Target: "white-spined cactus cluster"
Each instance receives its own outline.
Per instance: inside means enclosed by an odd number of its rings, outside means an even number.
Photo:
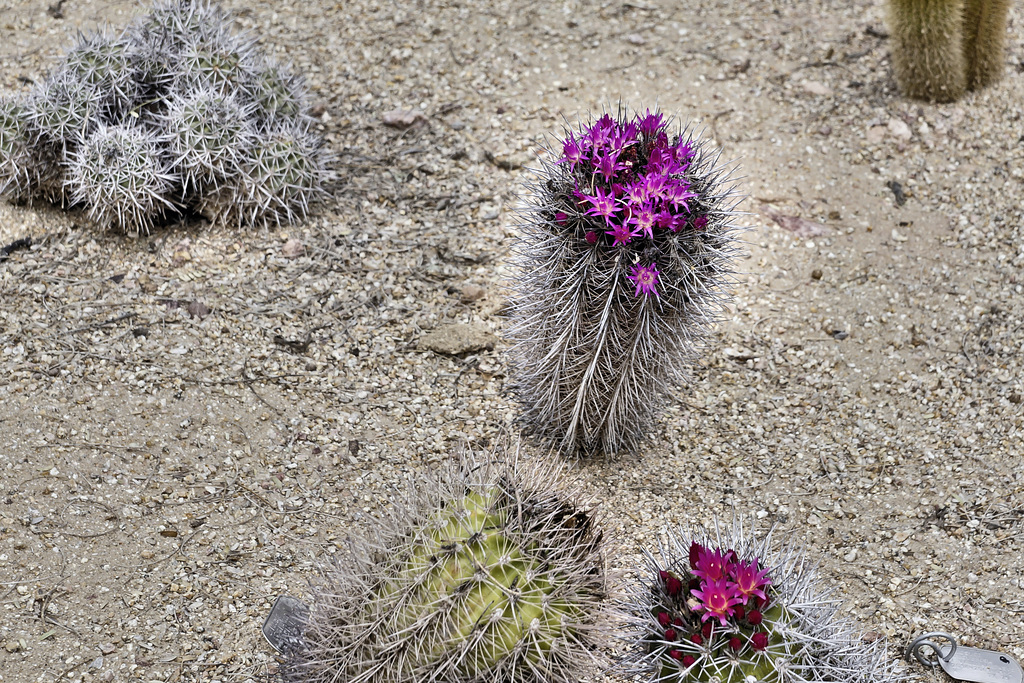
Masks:
[[[261,55],[252,39],[232,33],[229,14],[205,0],[164,0],[120,33],[104,30],[81,36],[55,69],[25,97],[0,99],[0,197],[13,202],[44,200],[84,208],[96,224],[141,234],[165,219],[192,212],[239,226],[289,223],[301,219],[324,194],[323,185],[328,176],[322,140],[312,131],[308,100],[301,78],[283,65]]]
[[[420,480],[393,506],[385,522],[368,537],[353,542],[349,553],[329,572],[313,597],[310,614],[303,630],[304,646],[292,652],[283,672],[284,680],[308,683],[425,683],[430,680],[457,683],[576,683],[594,661],[604,634],[610,632],[602,532],[592,514],[556,484],[555,471],[494,462],[464,461]]]
[[[647,683],[680,683],[700,681],[786,683],[901,683],[907,677],[887,654],[884,640],[865,643],[856,633],[851,623],[837,615],[839,606],[802,552],[791,547],[773,551],[770,533],[759,537],[738,524],[729,529],[677,531],[668,538],[658,557],[649,553],[631,588],[625,609],[633,614],[628,637],[632,651],[621,667],[631,680]]]

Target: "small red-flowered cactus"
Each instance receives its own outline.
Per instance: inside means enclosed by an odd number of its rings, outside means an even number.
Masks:
[[[855,634],[850,624],[837,617],[838,604],[830,599],[805,558],[797,551],[772,552],[769,534],[758,539],[738,525],[729,532],[696,530],[672,536],[662,549],[660,558],[647,554],[649,580],[634,583],[625,607],[634,616],[630,627],[632,650],[619,667],[632,680],[644,683],[680,683],[718,680],[722,683],[828,681],[836,683],[902,683],[906,678],[887,657],[883,641],[865,645]]]

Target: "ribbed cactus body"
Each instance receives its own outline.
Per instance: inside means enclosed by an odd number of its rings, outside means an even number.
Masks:
[[[957,100],[964,94],[967,84],[964,51],[964,0],[888,0],[888,21],[892,38],[891,56],[897,81],[901,91],[908,97],[944,102]]]
[[[230,33],[231,24],[230,15],[219,6],[206,0],[158,0],[148,14],[134,24],[134,31],[151,37],[154,42],[162,43],[172,50],[180,50],[196,42],[218,42]]]
[[[418,488],[370,544],[357,544],[351,557],[331,572],[315,597],[304,635],[306,645],[285,668],[286,680],[313,682],[418,683],[437,680],[457,682],[574,682],[593,658],[591,651],[607,626],[601,623],[606,588],[600,532],[591,516],[536,477],[525,478],[503,467],[470,464]]]
[[[672,535],[658,557],[648,553],[646,565],[631,588],[627,608],[633,615],[628,641],[633,649],[620,666],[625,673],[644,683],[681,683],[689,681],[792,683],[815,681],[838,683],[900,683],[905,677],[887,655],[883,640],[868,645],[859,639],[851,624],[838,616],[838,602],[832,598],[803,554],[790,548],[777,552],[770,547],[771,534],[759,538],[738,525],[710,533],[702,528]]]
[[[515,249],[516,277],[511,308],[512,378],[526,430],[553,443],[566,453],[581,454],[635,450],[671,385],[685,377],[721,307],[736,250],[732,212],[736,202],[725,170],[718,165],[718,153],[687,129],[674,129],[658,114],[606,116],[567,135],[562,145],[543,160],[521,210]]]
[[[67,72],[88,86],[98,94],[98,115],[109,120],[121,120],[126,113],[138,100],[140,93],[140,84],[134,61],[135,51],[128,39],[105,32],[80,36],[77,43],[69,50],[58,68],[58,72]]]
[[[25,103],[26,114],[33,132],[41,145],[53,147],[65,152],[73,150],[99,123],[104,97],[100,91],[74,74],[66,71],[56,71],[34,90]]]
[[[272,61],[266,61],[253,69],[250,79],[249,90],[252,99],[257,106],[256,112],[261,130],[269,130],[277,126],[292,124],[307,112],[305,90],[302,79],[292,74],[284,67]]]
[[[215,42],[197,41],[186,46],[182,51],[180,64],[174,87],[180,92],[186,93],[196,89],[213,89],[221,94],[239,94],[241,99],[249,100],[251,96],[247,89],[251,76],[250,57],[235,40],[222,40]]]
[[[1005,68],[1005,46],[1007,38],[1007,21],[1010,4],[1010,0],[965,0],[964,29],[964,51],[967,69],[966,80],[968,89],[975,90],[990,85],[1001,79]]]

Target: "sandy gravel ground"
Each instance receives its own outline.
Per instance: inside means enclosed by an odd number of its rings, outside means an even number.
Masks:
[[[1024,416],[1024,9],[1014,6],[1005,81],[956,104],[937,106],[903,100],[892,81],[880,1],[655,0],[600,2],[345,0],[338,2],[227,2],[239,25],[306,71],[341,178],[331,204],[302,226],[251,233],[200,224],[178,225],[139,239],[95,232],[80,213],[0,205],[0,245],[31,235],[35,243],[0,264],[0,681],[249,681],[272,674],[278,663],[258,630],[276,594],[306,595],[307,583],[350,533],[366,527],[409,473],[451,456],[462,443],[481,448],[512,431],[513,406],[505,392],[504,344],[455,356],[420,349],[423,335],[450,323],[469,323],[476,335],[499,334],[514,195],[536,141],[578,114],[618,102],[650,104],[699,122],[744,168],[749,246],[735,302],[691,385],[679,388],[642,454],[580,466],[583,485],[606,509],[623,569],[667,527],[743,514],[774,523],[821,563],[823,575],[870,638],[886,634],[897,647],[924,630],[949,630],[968,644],[996,647],[1024,660],[1024,481],[1022,427]],[[143,9],[127,3],[65,1],[55,19],[45,1],[0,0],[0,92],[20,92],[41,75],[77,29],[126,20]],[[385,127],[381,115],[396,108],[420,109],[426,121],[404,131]],[[772,217],[799,217],[822,225],[827,234],[804,236],[781,227]]]

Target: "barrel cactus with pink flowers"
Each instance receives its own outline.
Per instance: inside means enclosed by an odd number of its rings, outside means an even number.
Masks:
[[[527,430],[570,455],[633,451],[644,438],[671,385],[686,376],[722,307],[736,254],[735,197],[728,168],[719,165],[719,151],[700,139],[692,128],[677,125],[661,114],[647,110],[643,114],[620,111],[568,130],[543,160],[526,195],[515,248],[517,273],[511,309],[513,385],[522,406],[522,420]]]

